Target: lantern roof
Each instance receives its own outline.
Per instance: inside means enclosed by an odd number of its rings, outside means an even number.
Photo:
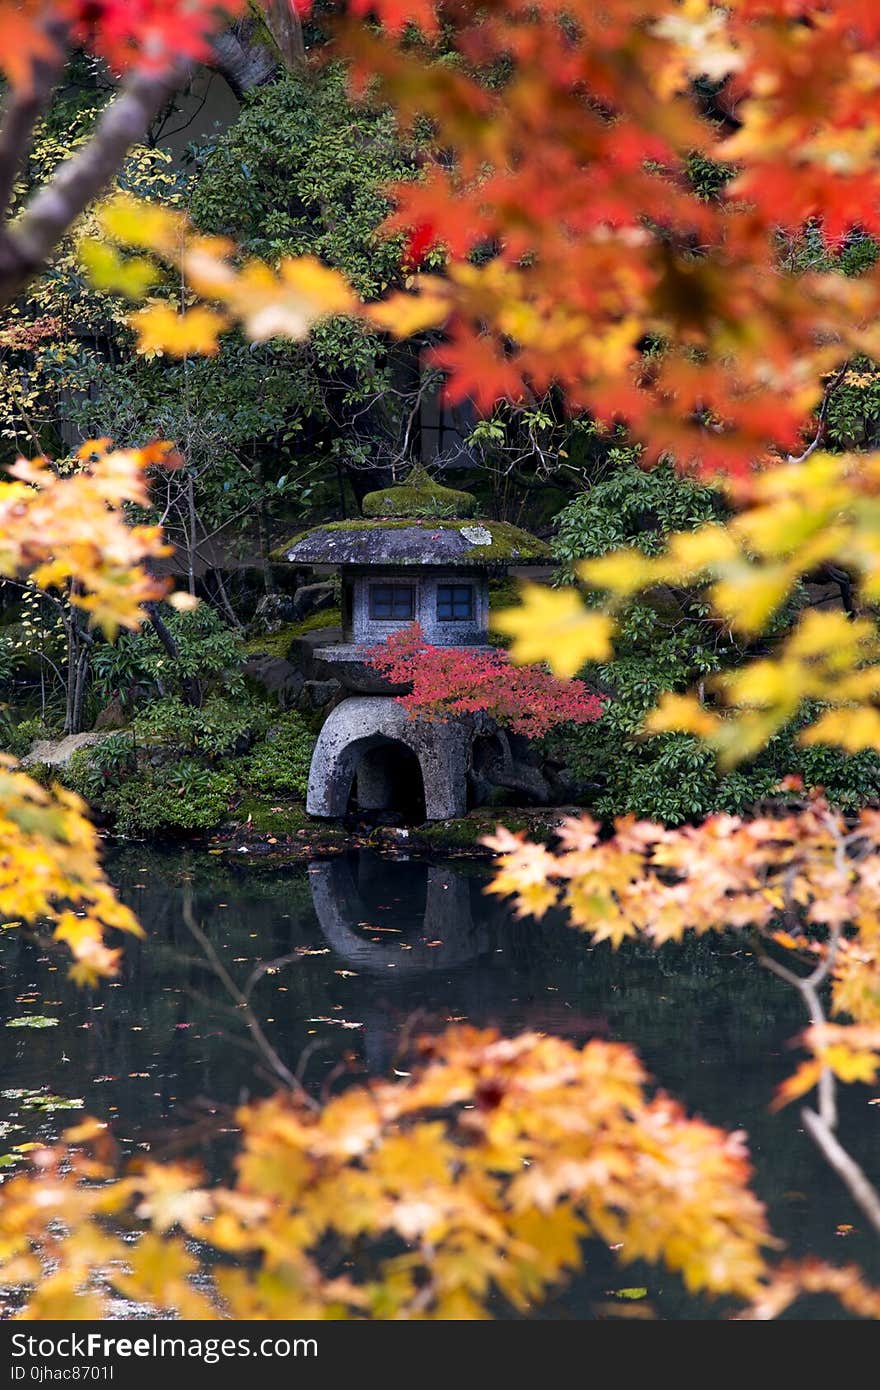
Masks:
[[[417,464],[404,481],[367,494],[362,501],[363,516],[368,518],[417,519],[465,518],[473,517],[478,511],[477,499],[469,492],[446,487],[430,476],[421,464]]]
[[[387,567],[425,565],[495,569],[510,566],[545,565],[554,561],[547,544],[528,532],[509,523],[476,518],[477,500],[472,494],[440,485],[418,465],[404,482],[367,494],[363,501],[363,518],[325,523],[298,534],[275,551],[274,558],[297,564],[324,564]]]

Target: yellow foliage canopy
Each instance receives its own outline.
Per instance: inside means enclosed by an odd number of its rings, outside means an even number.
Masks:
[[[15,481],[0,486],[0,574],[19,577],[26,573],[41,588],[62,587],[75,580],[70,598],[112,637],[120,627],[135,628],[143,619],[142,603],[163,598],[169,585],[149,574],[143,562],[169,553],[158,526],[129,526],[122,511],[125,503],[148,504],[146,473],[151,466],[173,466],[175,454],[168,443],[159,443],[140,450],[112,450],[109,439],[86,442],[78,452],[79,467],[72,474],[63,474],[44,459],[20,460],[9,469]]]
[[[139,935],[143,934],[130,910],[118,901],[100,866],[97,835],[86,814],[86,807],[79,797],[59,786],[49,792],[14,768],[14,761],[4,757],[0,764],[0,913],[5,918],[53,924],[55,938],[67,946],[75,960],[70,975],[80,983],[93,985],[100,977],[115,974],[119,952],[104,945],[103,933],[111,928]]]
[[[149,574],[144,562],[168,552],[158,527],[128,526],[123,510],[126,503],[145,505],[148,500],[146,476],[148,468],[175,462],[169,444],[159,444],[140,450],[113,450],[106,439],[84,444],[73,472],[63,473],[44,459],[18,461],[11,470],[13,480],[0,485],[0,574],[20,578],[27,575],[41,588],[61,587],[110,637],[121,627],[135,628],[144,619],[143,603],[164,597],[168,584]],[[73,957],[72,976],[82,983],[95,983],[100,977],[115,974],[119,952],[105,945],[104,933],[112,929],[140,933],[135,917],[116,898],[100,867],[97,837],[80,799],[60,787],[47,791],[3,759],[0,770],[0,914],[10,920],[53,925],[55,938],[67,946]]]
[[[749,1188],[750,1167],[743,1138],[689,1117],[665,1095],[649,1096],[642,1067],[628,1047],[595,1041],[582,1047],[529,1033],[510,1040],[462,1026],[421,1045],[423,1063],[405,1080],[351,1088],[316,1110],[302,1095],[279,1095],[240,1112],[243,1139],[235,1185],[204,1187],[189,1166],[151,1164],[118,1178],[103,1126],[91,1121],[68,1133],[66,1144],[34,1154],[34,1171],[4,1184],[0,1268],[5,1282],[33,1285],[22,1316],[30,1319],[100,1317],[110,1290],[186,1317],[289,1317],[482,1318],[495,1291],[523,1311],[579,1262],[581,1240],[592,1235],[617,1248],[624,1263],[646,1258],[679,1272],[690,1290],[755,1299],[766,1273],[762,1249],[771,1243],[762,1207]],[[361,1244],[360,1274],[349,1266],[327,1269],[318,1257],[333,1235]],[[132,1222],[141,1235],[133,1242],[107,1234],[104,1217]]]

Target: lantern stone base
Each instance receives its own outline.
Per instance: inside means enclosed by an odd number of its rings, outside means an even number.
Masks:
[[[411,717],[394,698],[379,695],[348,698],[333,709],[321,729],[313,754],[308,784],[307,811],[312,817],[341,818],[346,814],[354,786],[359,811],[397,810],[401,787],[414,800],[423,796],[426,820],[443,820],[464,815],[467,808],[467,770],[472,729],[468,721],[458,719],[445,721]]]

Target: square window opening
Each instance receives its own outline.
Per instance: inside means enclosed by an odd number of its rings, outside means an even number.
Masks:
[[[413,621],[415,614],[415,590],[413,585],[401,584],[391,584],[385,585],[375,584],[370,586],[369,597],[369,610],[370,618],[377,621],[396,621],[400,622]]]
[[[474,586],[469,585],[440,584],[437,588],[437,620],[442,621],[472,621],[474,617]]]

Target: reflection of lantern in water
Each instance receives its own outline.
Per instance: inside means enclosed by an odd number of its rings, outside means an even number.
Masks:
[[[376,863],[385,870],[384,883],[378,883],[386,894],[401,885],[388,877],[388,864],[361,856],[357,878],[350,857],[312,863],[309,868],[309,881],[315,911],[323,934],[336,953],[359,970],[384,974],[392,964],[400,976],[448,970],[474,958],[489,949],[488,924],[475,925],[471,905],[471,879],[445,865],[407,865],[411,869],[425,874],[423,903],[408,917],[408,929],[393,929],[375,925],[376,908],[363,891],[376,886]],[[394,922],[407,920],[398,908]],[[398,875],[402,865],[395,863],[394,870]]]
[[[342,960],[360,974],[370,974],[378,982],[372,1006],[361,1010],[366,1065],[371,1073],[386,1073],[395,1060],[402,1038],[401,1025],[423,1007],[419,999],[406,997],[419,976],[433,980],[489,952],[492,933],[488,921],[475,921],[471,900],[472,877],[446,866],[382,860],[379,856],[364,854],[311,863],[308,878],[315,912],[324,938]],[[391,995],[378,994],[379,977]],[[380,925],[387,910],[389,926]]]

